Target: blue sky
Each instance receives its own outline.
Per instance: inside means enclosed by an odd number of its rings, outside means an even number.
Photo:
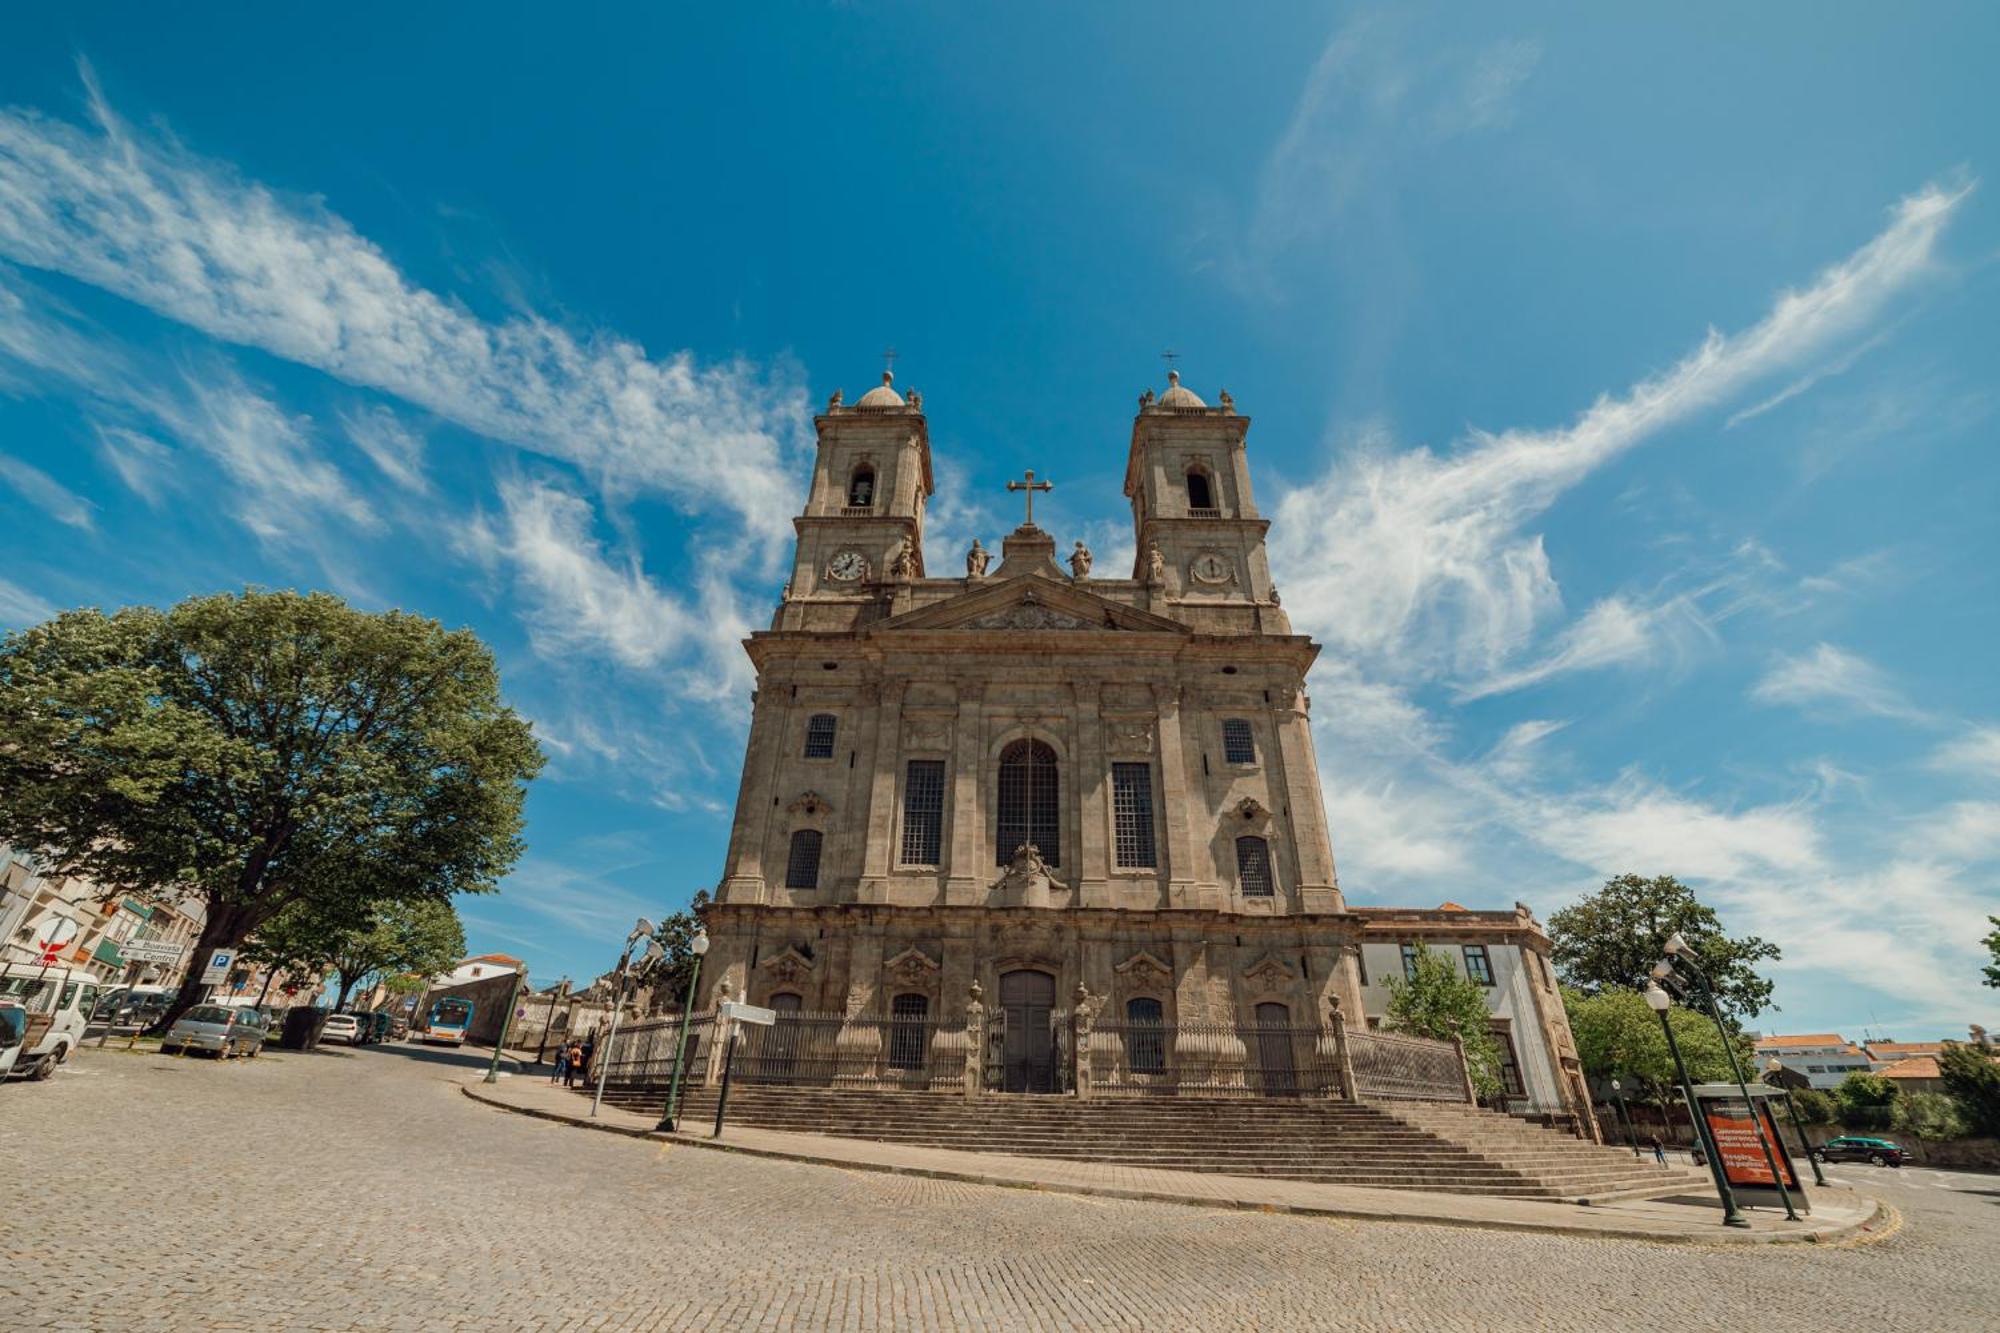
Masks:
[[[1989,7],[1699,6],[1651,17],[1576,7],[1026,6],[999,13],[858,2],[665,15],[655,7],[385,7],[21,12],[0,59],[0,624],[23,625],[66,605],[159,602],[242,585],[321,587],[478,629],[553,759],[530,796],[529,854],[498,895],[462,903],[473,947],[523,953],[539,980],[601,971],[636,913],[672,908],[718,876],[749,706],[741,636],[770,615],[809,465],[812,404],[874,382],[885,344],[927,401],[940,480],[928,542],[937,562],[1015,522],[1001,483],[1029,466],[1058,480],[1042,522],[1118,568],[1132,542],[1119,485],[1132,405],[1171,347],[1197,393],[1229,389],[1244,412],[1286,608],[1327,647],[1310,687],[1337,857],[1350,902],[1555,908],[1615,872],[1674,873],[1785,953],[1770,1027],[1934,1036],[1997,1017],[1977,970],[1984,912],[2000,910],[2000,703],[1993,686],[2000,467],[1994,464],[1998,16]]]

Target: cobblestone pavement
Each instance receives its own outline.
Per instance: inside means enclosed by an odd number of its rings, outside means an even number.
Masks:
[[[2000,1319],[2000,1296],[1985,1273],[2000,1245],[2000,1183],[1879,1182],[1908,1222],[1889,1238],[1861,1246],[1719,1249],[1240,1213],[1039,1193],[785,1163],[593,1133],[485,1108],[455,1090],[472,1054],[393,1047],[268,1056],[232,1065],[90,1049],[51,1083],[0,1088],[0,1327],[46,1329],[796,1329],[824,1327],[1025,1329],[1642,1329],[1893,1327],[1992,1329]]]

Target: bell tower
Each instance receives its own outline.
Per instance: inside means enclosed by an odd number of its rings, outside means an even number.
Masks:
[[[1191,603],[1270,603],[1274,596],[1264,543],[1269,523],[1258,514],[1252,495],[1245,440],[1250,419],[1238,414],[1226,390],[1213,408],[1181,384],[1178,371],[1169,371],[1169,388],[1156,398],[1150,388],[1141,396],[1134,424],[1124,488],[1133,508],[1136,555],[1134,578],[1148,579],[1153,550],[1159,552],[1164,580],[1172,599]]]
[[[876,596],[881,582],[923,577],[923,524],[925,503],[934,490],[929,443],[921,396],[913,391],[906,397],[894,390],[892,373],[885,370],[880,384],[849,406],[837,390],[822,413],[816,416],[817,454],[810,492],[804,512],[794,520],[798,543],[788,592],[791,602]]]

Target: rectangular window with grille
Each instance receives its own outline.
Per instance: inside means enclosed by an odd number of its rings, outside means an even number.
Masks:
[[[1463,951],[1466,970],[1468,977],[1482,985],[1490,987],[1496,985],[1486,947],[1482,945],[1464,945]]]
[[[1149,765],[1142,763],[1113,763],[1112,768],[1113,805],[1115,828],[1115,862],[1120,868],[1152,868],[1157,865],[1154,818]]]
[[[934,866],[940,864],[945,761],[925,759],[908,761],[900,863],[907,865]]]
[[[1236,843],[1240,890],[1244,896],[1273,896],[1274,890],[1268,843],[1262,837],[1247,836],[1236,839]]]
[[[1222,729],[1225,761],[1232,764],[1254,764],[1257,760],[1251,724],[1247,719],[1232,718],[1223,720]]]
[[[1500,1067],[1498,1072],[1504,1089],[1511,1096],[1525,1096],[1525,1088],[1515,1048],[1508,1031],[1497,1025],[1493,1029],[1492,1034],[1500,1053]]]
[[[829,714],[815,714],[808,719],[804,752],[804,758],[832,758],[836,732],[836,718]]]
[[[1419,955],[1419,946],[1412,942],[1403,942],[1401,946],[1401,960],[1406,980],[1414,980],[1417,960]]]

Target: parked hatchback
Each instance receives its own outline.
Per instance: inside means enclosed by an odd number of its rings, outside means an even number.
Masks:
[[[1893,1142],[1885,1139],[1861,1136],[1845,1136],[1832,1139],[1814,1149],[1812,1156],[1820,1162],[1864,1161],[1877,1166],[1902,1166],[1908,1159],[1908,1153]]]
[[[361,1042],[360,1024],[352,1014],[336,1013],[328,1016],[319,1037],[322,1042],[340,1041],[351,1045]]]
[[[189,1010],[174,1023],[162,1040],[161,1052],[170,1054],[192,1051],[205,1051],[224,1059],[234,1056],[255,1057],[260,1053],[267,1039],[268,1030],[261,1012],[253,1008],[201,1005]]]

